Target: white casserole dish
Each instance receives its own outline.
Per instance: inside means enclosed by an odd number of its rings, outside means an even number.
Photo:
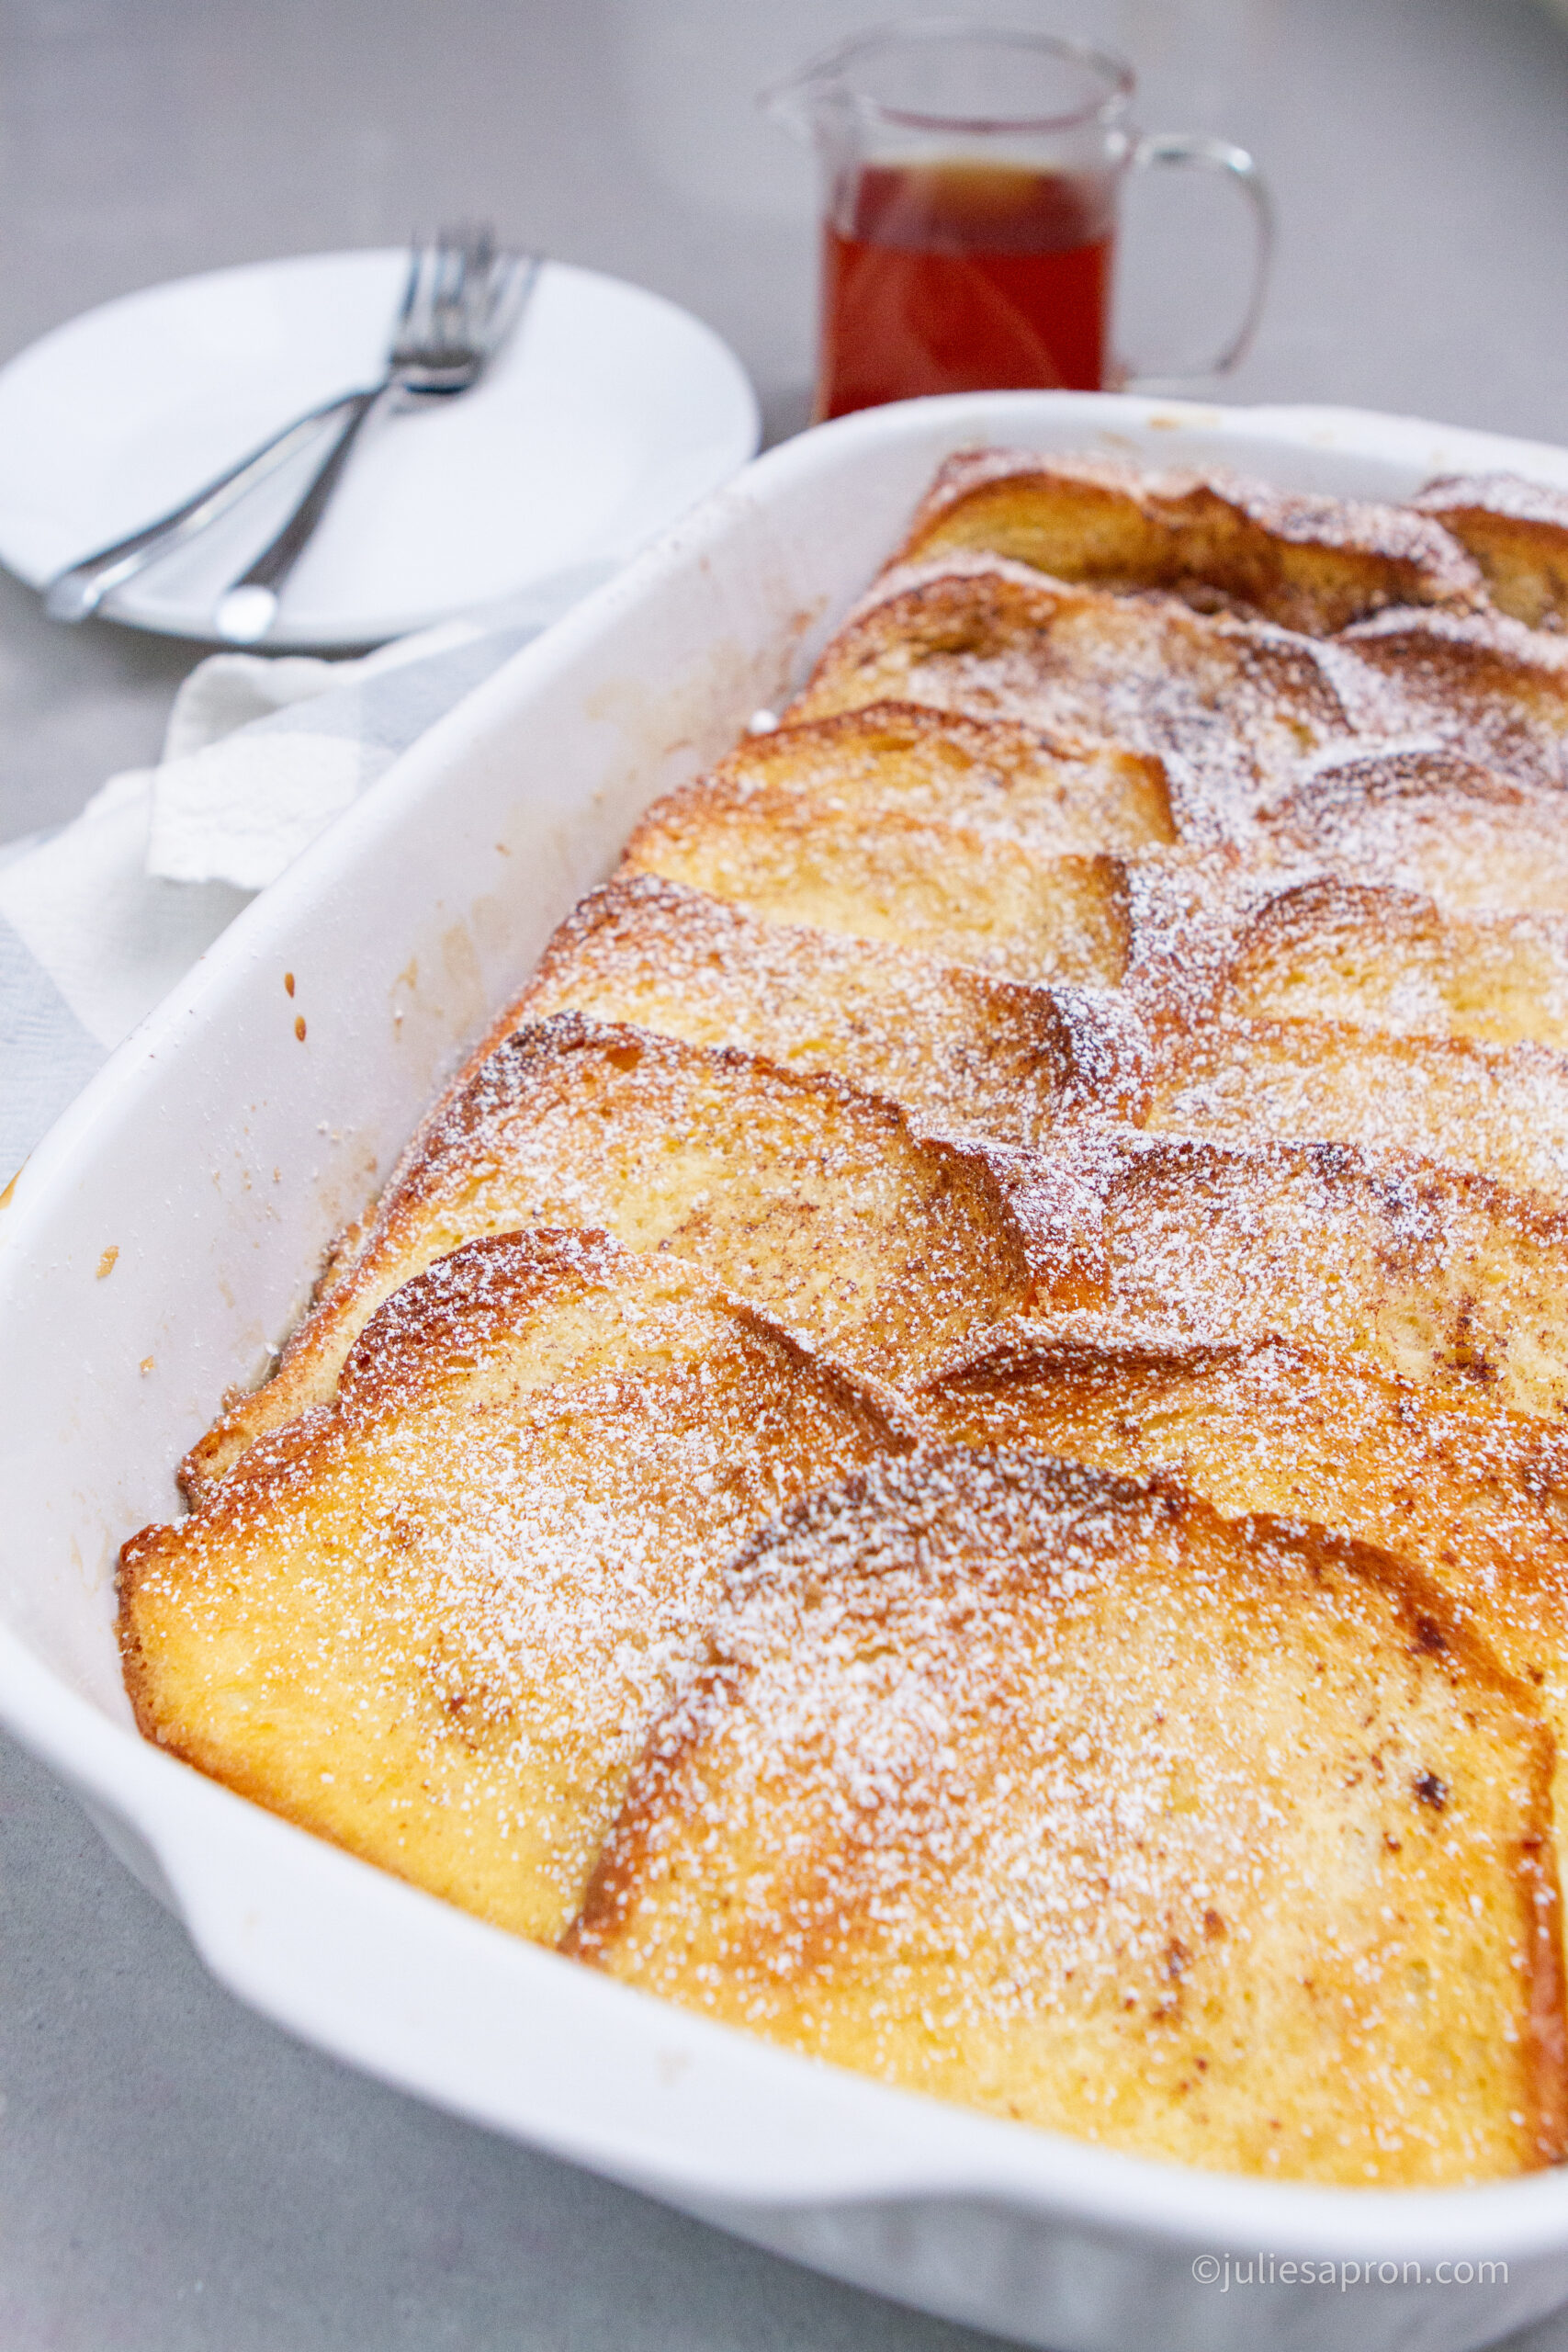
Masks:
[[[297,1315],[327,1240],[379,1182],[431,1092],[581,892],[605,874],[639,810],[726,748],[758,706],[775,706],[894,543],[937,462],[953,448],[988,443],[1105,450],[1150,463],[1224,461],[1287,486],[1403,498],[1437,472],[1512,469],[1568,487],[1568,452],[1351,411],[1212,409],[1104,395],[974,395],[877,411],[820,428],[763,458],[471,697],[254,906],[113,1059],[29,1161],[0,1209],[0,1717],[75,1791],[118,1856],[178,1912],[212,1972],[256,2008],[340,2057],[484,2125],[544,2146],[837,2276],[1062,2352],[1345,2345],[1458,2352],[1516,2329],[1568,2298],[1568,2171],[1464,2191],[1351,2192],[1246,2181],[1143,2162],[886,2089],[709,2025],[488,1928],[271,1817],[143,1743],[132,1729],[112,1640],[114,1555],[127,1532],[177,1510],[172,1468],[231,1382],[251,1380]]]

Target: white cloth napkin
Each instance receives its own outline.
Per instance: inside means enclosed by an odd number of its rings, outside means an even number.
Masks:
[[[0,1185],[101,1062],[248,902],[457,701],[612,569],[600,565],[561,576],[524,598],[400,640],[355,662],[220,653],[197,665],[176,695],[159,766],[112,776],[73,821],[57,832],[0,846]]]

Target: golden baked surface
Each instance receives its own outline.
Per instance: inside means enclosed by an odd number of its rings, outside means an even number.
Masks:
[[[1032,1299],[1051,1312],[1081,1311],[1142,1322],[1154,1317],[1185,1338],[1232,1339],[1273,1333],[1352,1355],[1436,1392],[1482,1394],[1507,1408],[1557,1421],[1568,1411],[1568,1329],[1561,1306],[1568,1219],[1482,1177],[1393,1152],[1368,1153],[1324,1141],[1221,1144],[1185,1136],[1145,1135],[1105,1125],[1043,1155],[1017,1202],[1032,1225]]]
[[[682,884],[645,873],[613,881],[587,897],[554,936],[535,981],[508,1016],[507,1029],[559,1011],[579,1010],[600,1021],[629,1023],[701,1046],[734,1045],[791,1069],[836,1073],[864,1091],[899,1102],[923,1126],[950,1134],[973,1130],[1003,1144],[1038,1145],[1068,1115],[1108,1106],[1131,1108],[1141,1091],[1147,1040],[1135,1011],[1120,993],[1020,985],[852,934],[764,920]]]
[[[911,1395],[919,1414],[950,1439],[976,1446],[1021,1444],[1119,1473],[1172,1473],[1230,1518],[1261,1512],[1316,1523],[1396,1555],[1442,1591],[1446,1603],[1540,1706],[1557,1746],[1554,1812],[1560,1855],[1568,1805],[1568,1430],[1500,1410],[1484,1396],[1453,1391],[1438,1397],[1361,1362],[1274,1338],[1201,1343],[1129,1316],[1109,1322],[1087,1315],[1000,1326],[931,1374]]]
[[[191,1513],[124,1546],[120,1625],[128,1686],[146,1734],[254,1801],[495,1923],[784,2044],[1006,2117],[1196,2165],[1359,2186],[1489,2179],[1561,2159],[1568,2129],[1559,1881],[1568,1785],[1568,502],[1524,483],[1436,482],[1406,507],[1301,496],[1235,480],[995,450],[953,458],[777,724],[653,807],[420,1125],[382,1195],[341,1239],[270,1380],[225,1402],[182,1466]]]
[[[467,1244],[389,1296],[348,1354],[333,1398],[259,1443],[178,1527],[149,1529],[126,1547],[127,1679],[141,1724],[168,1747],[294,1820],[502,1926],[550,1939],[572,1917],[643,1735],[684,1663],[701,1656],[719,1571],[730,1551],[793,1497],[910,1439],[896,1401],[824,1363],[677,1258],[633,1256],[598,1233],[532,1232]]]
[[[1511,777],[1449,751],[1425,748],[1368,753],[1355,749],[1311,766],[1278,801],[1257,811],[1257,845],[1285,858],[1309,859],[1343,873],[1425,893],[1450,910],[1562,912],[1568,905],[1568,799],[1556,786]]]
[[[1145,1058],[1145,1093],[1132,1114],[1144,1127],[1235,1142],[1284,1137],[1353,1142],[1366,1151],[1414,1156],[1474,1170],[1560,1210],[1568,1206],[1568,1057],[1528,1044],[1493,1046],[1461,1035],[1389,1033],[1341,1022],[1302,1019],[1273,1022],[1216,1020],[1167,1035]]]
[[[1498,609],[1537,628],[1561,628],[1568,624],[1568,494],[1506,475],[1446,478],[1431,482],[1412,503],[1416,510],[1433,516],[1472,556],[1484,576],[1490,599]]]
[[[1172,589],[1200,603],[1226,600],[1306,633],[1331,633],[1389,605],[1449,605],[1464,610],[1480,603],[1481,574],[1457,541],[1448,509],[1420,502],[1449,526],[1437,528],[1413,507],[1285,493],[1220,473],[1201,476],[1186,469],[1147,475],[1103,461],[1043,460],[1018,453],[979,451],[945,463],[915,519],[901,559],[915,561],[950,550],[980,549],[1022,561],[1058,578],[1126,589]]]
[[[1238,2169],[1366,2182],[1511,2169],[1561,2154],[1563,2125],[1554,1909],[1540,1905],[1549,1741],[1519,1694],[1388,1555],[1272,1520],[1228,1521],[1181,1492],[1013,1453],[954,1452],[882,1466],[791,1511],[735,1565],[710,1635],[710,1660],[653,1732],[568,1945],[629,1983],[893,2082],[1120,2146]]]
[[[976,1151],[917,1134],[898,1106],[820,1075],[799,1075],[734,1048],[696,1047],[653,1033],[565,1013],[515,1031],[440,1105],[415,1138],[354,1254],[295,1336],[271,1382],[231,1408],[186,1459],[186,1489],[202,1494],[261,1433],[330,1398],[346,1352],[373,1313],[408,1280],[468,1240],[536,1227],[600,1227],[632,1249],[687,1256],[732,1290],[845,1362],[886,1374],[897,1360],[920,1360],[955,1333],[1022,1304],[1029,1293],[1026,1244],[998,1177]]]

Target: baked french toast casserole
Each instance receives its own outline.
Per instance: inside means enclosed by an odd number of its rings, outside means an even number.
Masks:
[[[383,1193],[335,1246],[310,1310],[263,1386],[229,1398],[181,1470],[189,1512],[124,1544],[119,1619],[126,1681],[144,1734],[258,1804],[460,1906],[646,1991],[883,2081],[1146,2155],[1281,2178],[1387,2186],[1490,2180],[1568,2154],[1561,1842],[1568,1780],[1568,499],[1502,478],[1438,481],[1406,507],[1285,494],[1235,479],[988,450],[952,459],[795,699],[701,779],[657,802],[419,1128]]]

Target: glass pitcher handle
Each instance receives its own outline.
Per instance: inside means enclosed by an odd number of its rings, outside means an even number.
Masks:
[[[1266,294],[1275,240],[1274,211],[1268,187],[1247,150],[1221,140],[1183,133],[1162,133],[1143,138],[1130,158],[1134,168],[1197,169],[1229,175],[1249,205],[1255,229],[1255,255],[1251,288],[1240,326],[1231,341],[1205,368],[1174,377],[1126,364],[1123,376],[1135,382],[1140,377],[1154,376],[1162,385],[1200,387],[1213,377],[1228,373],[1246,354],[1256,334]]]

